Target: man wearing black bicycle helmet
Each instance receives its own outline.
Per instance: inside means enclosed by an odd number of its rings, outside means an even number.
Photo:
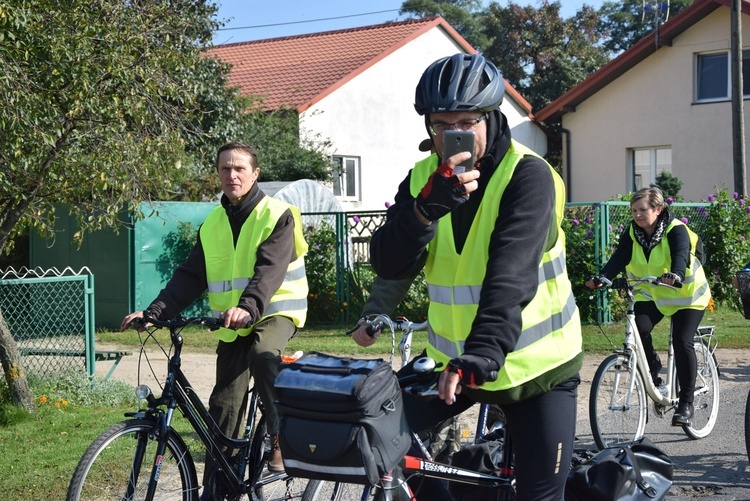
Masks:
[[[436,153],[416,164],[401,184],[384,225],[372,235],[371,258],[375,271],[386,280],[413,276],[423,267],[429,290],[429,337],[427,354],[445,367],[439,382],[440,399],[424,403],[405,396],[405,407],[410,426],[418,431],[480,402],[498,404],[503,409],[514,444],[517,499],[562,500],[575,435],[577,388],[583,358],[579,316],[566,270],[564,236],[561,226],[566,193],[561,179],[539,155],[512,139],[508,121],[499,108],[506,87],[500,71],[480,54],[458,54],[435,61],[424,71],[415,93],[415,110],[423,117]],[[446,131],[459,130],[474,136],[474,151],[445,155]],[[472,157],[477,160],[464,173],[454,168]]]

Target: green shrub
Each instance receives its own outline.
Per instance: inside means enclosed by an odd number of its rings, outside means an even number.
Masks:
[[[706,256],[706,262],[704,266],[714,301],[717,305],[728,306],[739,309],[736,292],[731,283],[735,272],[741,269],[750,259],[750,206],[747,199],[736,193],[730,196],[727,189],[723,188],[708,197],[709,206],[702,210],[696,211],[695,217],[705,219],[706,223],[701,234]]]

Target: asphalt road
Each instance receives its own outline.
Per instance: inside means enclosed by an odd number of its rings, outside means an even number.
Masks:
[[[750,387],[750,350],[722,350],[720,346],[717,352],[720,374],[720,412],[716,426],[709,436],[700,440],[692,440],[678,427],[671,427],[672,412],[660,418],[651,408],[646,433],[674,462],[674,482],[667,497],[671,500],[694,500],[699,498],[714,497],[724,500],[750,500],[750,466],[745,445],[744,423],[745,409]],[[588,412],[579,411],[578,427],[579,446],[595,448],[588,419]],[[588,402],[591,366],[582,371],[582,383],[578,400]],[[585,363],[595,365],[588,356]]]

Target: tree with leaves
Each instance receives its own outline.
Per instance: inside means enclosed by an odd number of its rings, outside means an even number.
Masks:
[[[484,54],[500,68],[504,76],[530,103],[534,110],[539,110],[581,81],[607,62],[607,54],[597,45],[600,40],[597,30],[599,19],[592,7],[585,6],[570,19],[563,19],[560,15],[561,2],[543,2],[538,8],[531,6],[522,6],[512,2],[504,6],[492,1],[482,19],[483,30],[491,42]]]
[[[481,0],[405,0],[401,7],[400,14],[416,18],[430,17],[440,15],[477,50],[483,51],[488,44],[488,40],[482,29],[481,20],[484,13]]]
[[[598,30],[602,38],[602,47],[611,54],[617,54],[628,49],[635,43],[652,32],[663,22],[677,14],[693,3],[694,0],[669,0],[671,1],[650,0],[645,3],[641,0],[625,0],[621,1],[608,1],[603,3],[598,12],[600,19]]]

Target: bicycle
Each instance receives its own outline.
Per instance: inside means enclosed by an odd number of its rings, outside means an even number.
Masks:
[[[515,484],[512,460],[512,449],[504,422],[500,419],[488,426],[490,404],[482,404],[479,411],[473,443],[478,443],[483,439],[494,439],[498,436],[502,437],[501,459],[498,464],[497,476],[453,466],[433,460],[423,441],[415,431],[410,432],[413,447],[421,452],[421,456],[406,455],[397,473],[383,477],[378,487],[325,480],[309,480],[302,497],[302,501],[333,501],[366,500],[390,501],[407,495],[406,499],[415,499],[405,481],[407,477],[414,475],[462,483],[477,486],[502,489],[506,491],[506,499],[511,499]],[[408,362],[413,332],[427,329],[427,322],[414,323],[403,317],[392,319],[385,315],[372,315],[369,320],[368,333],[389,327],[392,337],[391,363],[395,346],[395,331],[403,332],[399,347],[402,367]],[[435,385],[438,376],[434,360],[427,357],[421,357],[414,362],[414,374],[399,377],[399,384],[403,392],[409,392],[422,398],[433,398],[438,394]]]
[[[244,496],[257,501],[299,499],[308,480],[289,477],[285,472],[266,474],[267,454],[269,446],[262,403],[254,387],[248,390],[248,412],[244,438],[235,439],[224,435],[213,420],[181,369],[182,331],[187,325],[202,325],[216,330],[223,321],[209,317],[177,318],[167,321],[145,317],[135,321],[145,334],[141,339],[141,354],[152,374],[156,376],[144,345],[151,339],[168,358],[168,368],[160,397],[156,398],[147,385],[140,385],[135,389],[139,400],[148,402],[145,409],[125,413],[127,419],[110,427],[98,436],[87,449],[74,472],[67,494],[67,501],[80,501],[90,499],[144,500],[179,499],[183,501],[198,501],[199,487],[195,462],[180,432],[173,427],[174,410],[179,409],[218,466],[215,480],[207,487],[213,500],[240,500]],[[169,329],[171,345],[167,350],[153,334],[161,328]]]
[[[634,441],[643,437],[648,417],[648,396],[654,403],[655,412],[661,416],[674,409],[678,401],[678,388],[671,331],[669,337],[668,360],[665,384],[658,388],[652,381],[644,349],[635,322],[634,310],[636,289],[639,284],[649,283],[660,286],[671,287],[650,276],[634,280],[618,279],[611,281],[603,277],[598,277],[602,283],[612,289],[623,291],[628,300],[625,337],[622,348],[617,349],[600,364],[593,378],[590,393],[589,407],[591,430],[597,446],[602,449],[614,444]],[[694,338],[694,343],[697,360],[697,373],[694,406],[694,415],[690,425],[681,425],[685,434],[692,439],[704,438],[712,431],[718,417],[719,401],[719,374],[714,352],[718,344],[713,326],[700,326]]]

